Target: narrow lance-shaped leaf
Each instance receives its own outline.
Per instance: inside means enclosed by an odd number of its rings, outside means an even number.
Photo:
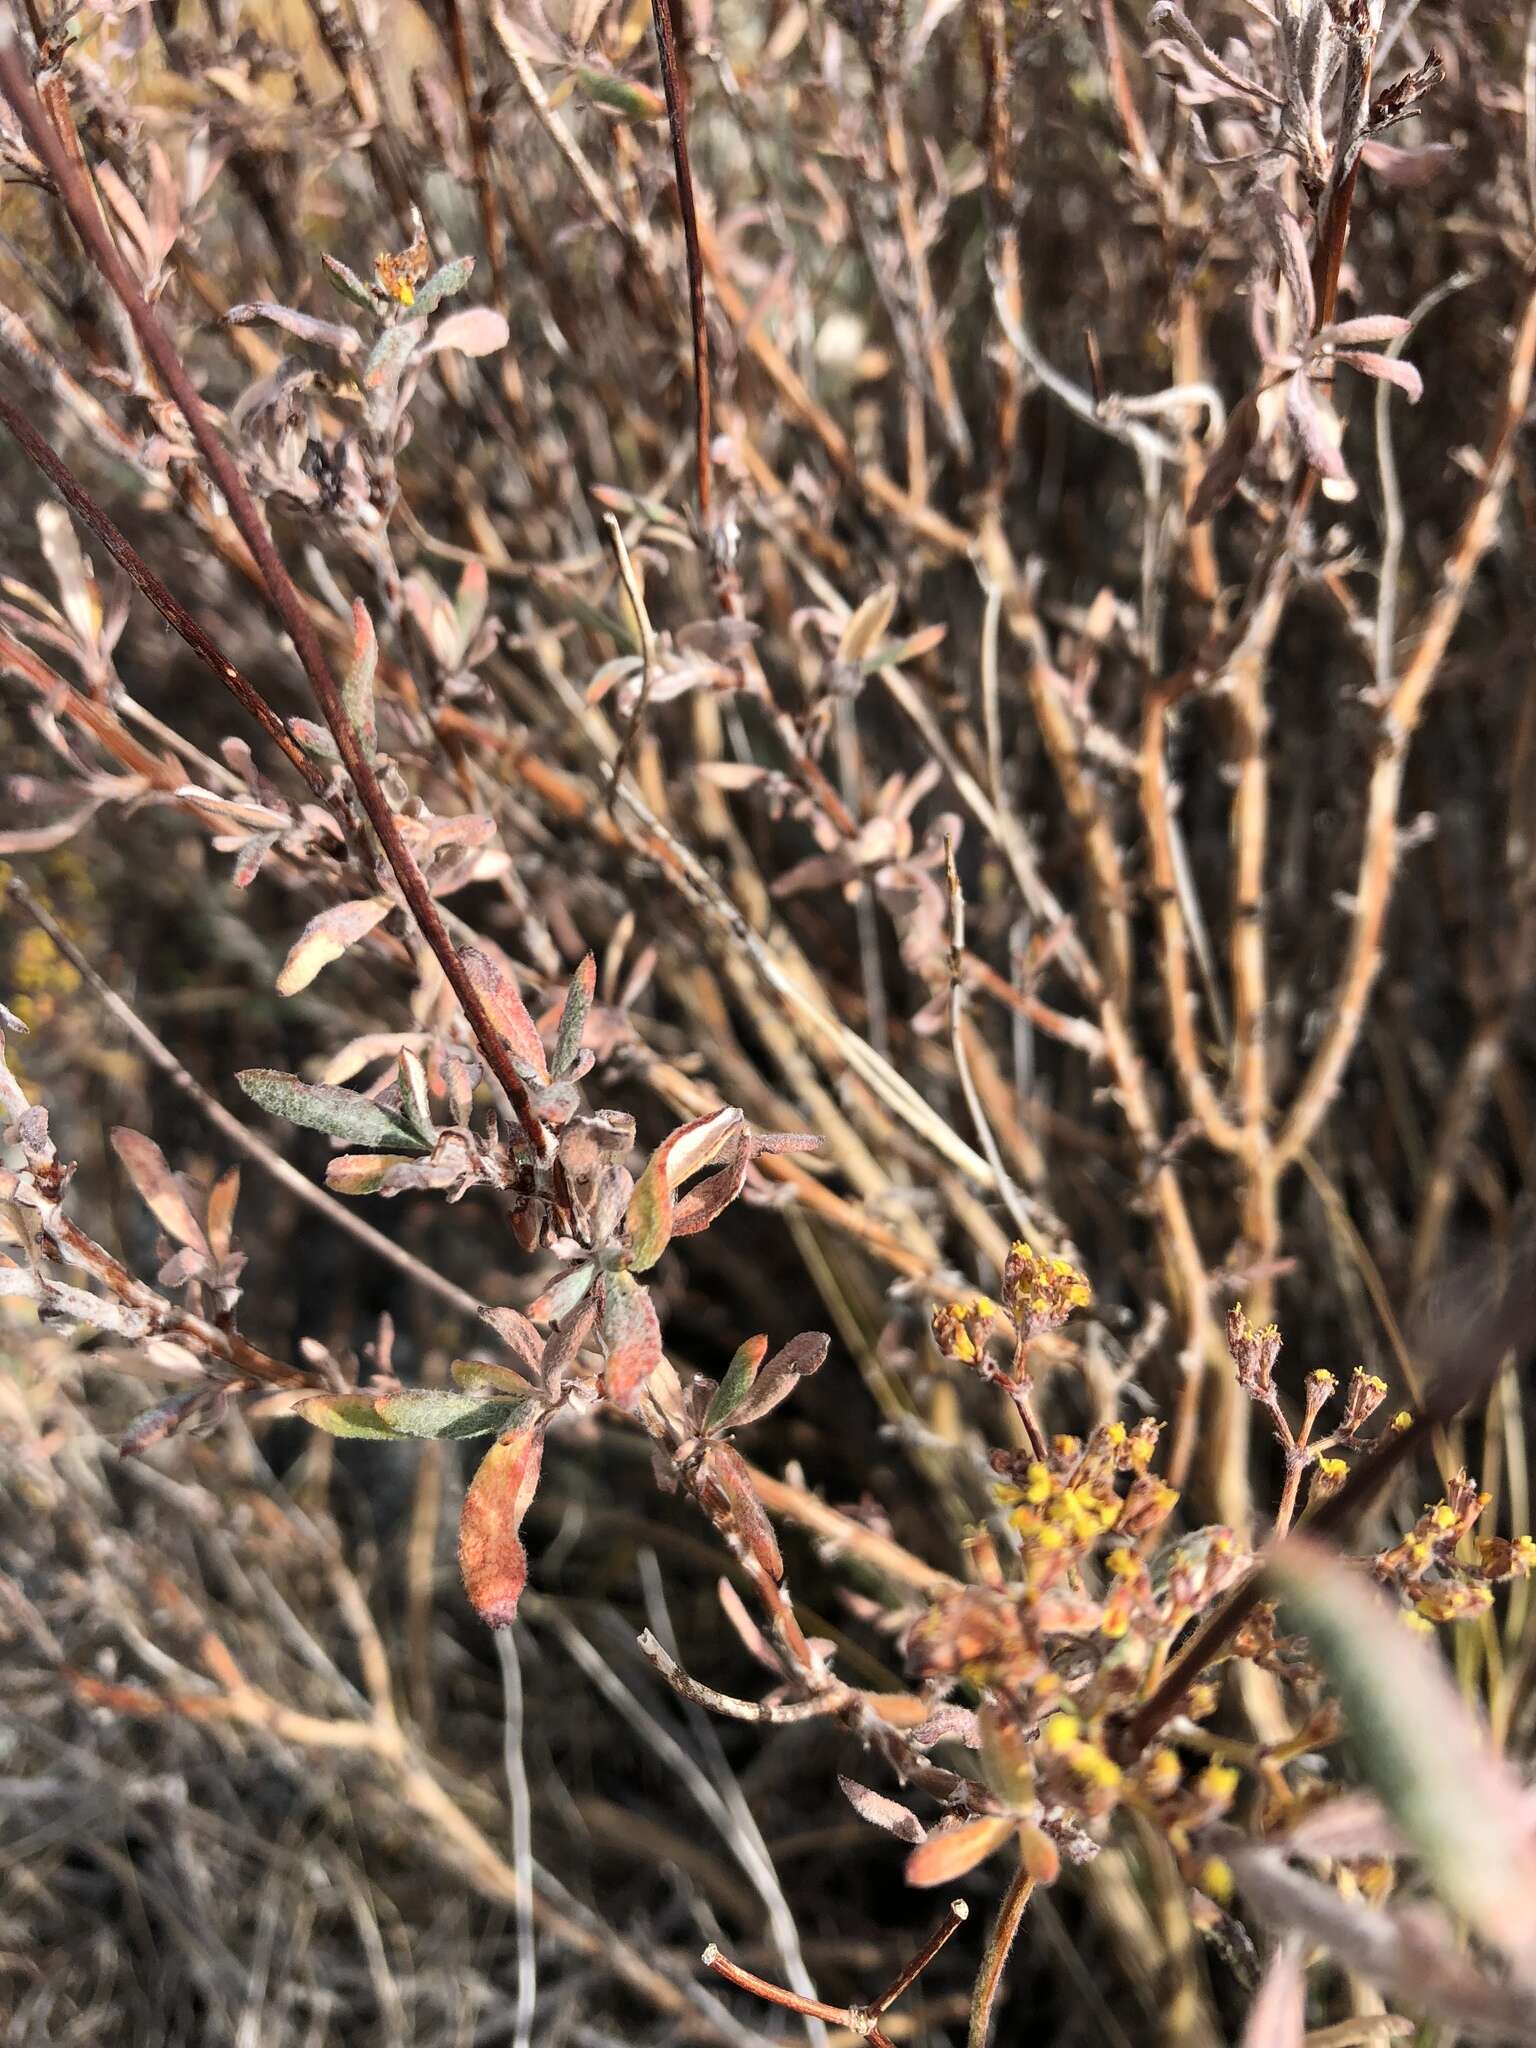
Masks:
[[[331,906],[310,920],[288,954],[274,984],[280,996],[290,997],[308,986],[325,967],[335,961],[382,922],[393,908],[388,896],[377,895]]]
[[[421,327],[413,323],[406,322],[386,329],[379,336],[364,365],[362,381],[367,390],[376,390],[398,381],[411,356],[423,339]]]
[[[1293,303],[1298,328],[1303,336],[1310,336],[1316,321],[1316,305],[1304,233],[1299,222],[1273,187],[1259,186],[1253,196],[1255,208],[1268,233],[1275,256]]]
[[[488,1393],[503,1394],[522,1399],[536,1398],[537,1390],[529,1380],[513,1368],[490,1362],[475,1360],[454,1360],[449,1368],[455,1383],[466,1392],[480,1394]]]
[[[660,1363],[663,1355],[659,1321],[648,1291],[627,1272],[610,1275],[606,1282],[601,1332],[606,1358],[604,1384],[608,1397],[624,1408],[633,1404],[644,1382]]]
[[[375,1398],[378,1415],[399,1436],[437,1440],[462,1440],[506,1431],[525,1421],[534,1404],[524,1395],[511,1402],[473,1392],[452,1392],[436,1389],[413,1389]]]
[[[336,1194],[356,1198],[377,1193],[388,1175],[399,1162],[396,1156],[363,1153],[338,1155],[327,1161],[325,1178],[327,1187]]]
[[[542,1042],[536,1027],[510,977],[491,956],[478,947],[466,946],[460,956],[468,977],[484,1003],[518,1067],[542,1083],[549,1079]]]
[[[927,1887],[954,1882],[994,1852],[1008,1838],[1018,1823],[1006,1816],[981,1816],[933,1833],[906,1859],[905,1874],[908,1885]]]
[[[377,732],[374,698],[374,686],[378,653],[377,641],[369,613],[361,600],[353,600],[353,643],[341,691],[343,706],[366,758],[373,759],[377,749]]]
[[[205,1235],[159,1147],[151,1138],[125,1127],[116,1127],[111,1134],[112,1145],[142,1200],[168,1235],[189,1248],[207,1255],[210,1250]]]
[[[399,1089],[402,1111],[411,1125],[429,1146],[436,1143],[427,1078],[422,1060],[411,1048],[401,1048],[398,1058]]]
[[[555,1078],[561,1078],[573,1069],[581,1050],[583,1033],[595,992],[596,969],[593,955],[588,952],[571,978],[557,1032],[551,1072]]]
[[[1403,391],[1412,403],[1417,404],[1423,395],[1423,381],[1414,365],[1398,357],[1375,352],[1344,349],[1338,352],[1337,360],[1374,379],[1388,383]]]
[[[730,1419],[730,1427],[739,1428],[760,1420],[792,1392],[799,1380],[815,1373],[826,1360],[831,1340],[826,1333],[808,1332],[794,1337],[767,1361],[735,1407]]]
[[[385,1395],[356,1394],[317,1396],[300,1403],[296,1412],[313,1426],[336,1436],[382,1439],[461,1440],[495,1434],[517,1425],[536,1404],[524,1389],[520,1399],[488,1397],[482,1392],[455,1392],[433,1389],[411,1389]]]
[[[173,1396],[165,1402],[140,1412],[119,1440],[117,1446],[120,1456],[127,1458],[140,1456],[175,1433],[209,1398],[209,1390],[204,1384]]]
[[[485,615],[489,597],[488,573],[483,562],[476,560],[465,565],[458,585],[453,607],[454,618],[462,658],[468,655]]]
[[[704,1432],[711,1433],[727,1425],[734,1411],[752,1386],[767,1350],[767,1336],[757,1335],[746,1340],[735,1353],[725,1375],[713,1395],[704,1420]]]
[[[666,109],[664,98],[649,87],[613,74],[586,67],[576,67],[575,78],[582,91],[590,100],[627,119],[637,121],[655,121],[665,117]]]
[[[1259,407],[1252,392],[1244,395],[1230,415],[1215,448],[1208,459],[1188,508],[1187,521],[1191,528],[1204,522],[1229,501],[1237,489],[1257,441],[1260,422]]]
[[[413,319],[424,318],[436,309],[443,300],[462,291],[470,281],[475,265],[474,255],[468,255],[447,262],[417,288],[409,315]]]
[[[543,1342],[530,1319],[515,1309],[502,1307],[482,1307],[480,1313],[482,1318],[525,1365],[536,1372],[539,1368],[543,1353]]]
[[[893,583],[882,586],[862,601],[846,622],[841,633],[837,654],[838,660],[854,667],[860,665],[879,645],[894,613],[898,595],[897,586]]]
[[[1284,1602],[1307,1635],[1340,1700],[1360,1763],[1443,1899],[1536,1979],[1536,1839],[1529,1826],[1520,1780],[1495,1756],[1432,1646],[1403,1626],[1400,1616],[1344,1564],[1316,1545],[1294,1538],[1280,1551],[1271,1569]]]
[[[1297,370],[1288,381],[1286,389],[1286,413],[1306,463],[1323,478],[1337,482],[1345,481],[1348,473],[1305,368]]]
[[[467,1594],[480,1617],[495,1630],[512,1625],[527,1577],[527,1557],[518,1531],[538,1485],[546,1417],[542,1417],[499,1438],[483,1459],[467,1491],[460,1522],[459,1561]]]
[[[910,1809],[896,1801],[840,1774],[837,1782],[858,1816],[913,1846],[925,1840],[927,1832],[922,1823]]]
[[[329,348],[345,358],[355,353],[361,345],[361,338],[354,328],[323,320],[274,302],[250,302],[232,306],[223,318],[228,325],[241,325],[267,321],[303,339]]]
[[[318,1396],[300,1403],[297,1412],[312,1425],[333,1436],[393,1441],[397,1433],[379,1416],[373,1397],[355,1394]]]
[[[1325,1948],[1339,1964],[1389,1993],[1393,1999],[1421,2012],[1438,2014],[1503,2039],[1524,2041],[1536,2038],[1536,1997],[1529,1988],[1497,1981],[1466,1956],[1449,1925],[1425,1908],[1411,1915],[1381,1912],[1342,1895],[1332,1882],[1317,1879],[1291,1866],[1277,1850],[1238,1839],[1226,1847],[1248,1906],[1271,1925],[1294,1932]]]
[[[349,1144],[391,1152],[421,1155],[432,1149],[400,1116],[354,1091],[324,1084],[306,1083],[292,1075],[272,1070],[244,1070],[235,1077],[247,1096],[265,1111]]]
[[[697,1235],[709,1227],[743,1190],[753,1151],[751,1136],[742,1128],[727,1164],[682,1194],[674,1205],[671,1220],[671,1237]]]
[[[1302,2048],[1305,2036],[1305,1977],[1298,1943],[1291,1937],[1281,1941],[1267,1964],[1243,2030],[1241,2048]]]
[[[1401,316],[1383,315],[1366,315],[1328,324],[1318,330],[1312,339],[1313,350],[1329,347],[1368,347],[1391,341],[1405,335],[1410,331],[1412,323]]]
[[[731,1531],[742,1550],[777,1583],[783,1577],[782,1560],[772,1526],[757,1494],[744,1458],[726,1443],[714,1442],[709,1447],[702,1465],[706,1475],[728,1505]]]
[[[588,1259],[567,1271],[529,1306],[528,1315],[534,1322],[559,1322],[574,1309],[589,1293],[596,1278],[596,1266]]]
[[[354,302],[376,313],[380,303],[380,296],[343,262],[326,252],[322,252],[321,260],[336,290]]]
[[[631,1240],[631,1266],[634,1271],[646,1271],[660,1257],[672,1235],[675,1191],[687,1178],[716,1160],[743,1123],[741,1110],[727,1107],[678,1127],[656,1148],[631,1198],[626,1220]]]

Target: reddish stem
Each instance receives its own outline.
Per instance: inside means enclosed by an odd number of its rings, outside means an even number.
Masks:
[[[696,396],[696,483],[699,519],[708,545],[712,497],[711,446],[711,390],[703,264],[686,129],[686,94],[680,67],[668,0],[652,0],[652,9],[669,124],[686,257]]]
[[[276,744],[317,797],[325,798],[327,778],[294,740],[280,717],[247,677],[223,653],[147,565],[111,518],[92,498],[18,407],[0,392],[0,419],[39,469],[165,619]]]

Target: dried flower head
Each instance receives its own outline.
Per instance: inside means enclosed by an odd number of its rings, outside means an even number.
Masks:
[[[1086,1276],[1065,1258],[1038,1255],[1026,1241],[1013,1243],[1005,1265],[1002,1301],[1022,1341],[1065,1323],[1073,1313],[1091,1303],[1091,1291]]]

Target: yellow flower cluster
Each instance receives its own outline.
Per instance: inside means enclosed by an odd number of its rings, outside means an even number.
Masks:
[[[1002,1294],[1004,1306],[1022,1339],[1064,1324],[1073,1312],[1089,1305],[1092,1297],[1086,1275],[1064,1258],[1038,1255],[1026,1241],[1013,1243],[1005,1265]]]

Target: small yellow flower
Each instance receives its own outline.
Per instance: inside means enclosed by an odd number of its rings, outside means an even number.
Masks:
[[[1182,1769],[1176,1754],[1172,1749],[1164,1747],[1154,1752],[1141,1767],[1142,1780],[1149,1794],[1154,1798],[1165,1798],[1178,1789],[1182,1776]]]
[[[1318,1460],[1318,1472],[1328,1482],[1335,1483],[1347,1476],[1348,1468],[1346,1461],[1342,1458],[1325,1456]]]
[[[1213,1762],[1202,1774],[1198,1782],[1198,1789],[1206,1798],[1225,1804],[1232,1798],[1240,1781],[1240,1772],[1232,1766]]]
[[[1112,1790],[1120,1785],[1123,1775],[1119,1766],[1106,1754],[1091,1743],[1081,1743],[1074,1748],[1071,1755],[1071,1766],[1074,1772],[1099,1789]]]
[[[1201,1867],[1199,1878],[1200,1888],[1219,1905],[1225,1906],[1229,1904],[1234,1894],[1234,1877],[1230,1865],[1221,1857],[1210,1857]]]
[[[1064,1753],[1080,1740],[1082,1724],[1076,1715],[1064,1709],[1052,1715],[1044,1724],[1041,1735],[1041,1741],[1044,1748],[1054,1753]]]

